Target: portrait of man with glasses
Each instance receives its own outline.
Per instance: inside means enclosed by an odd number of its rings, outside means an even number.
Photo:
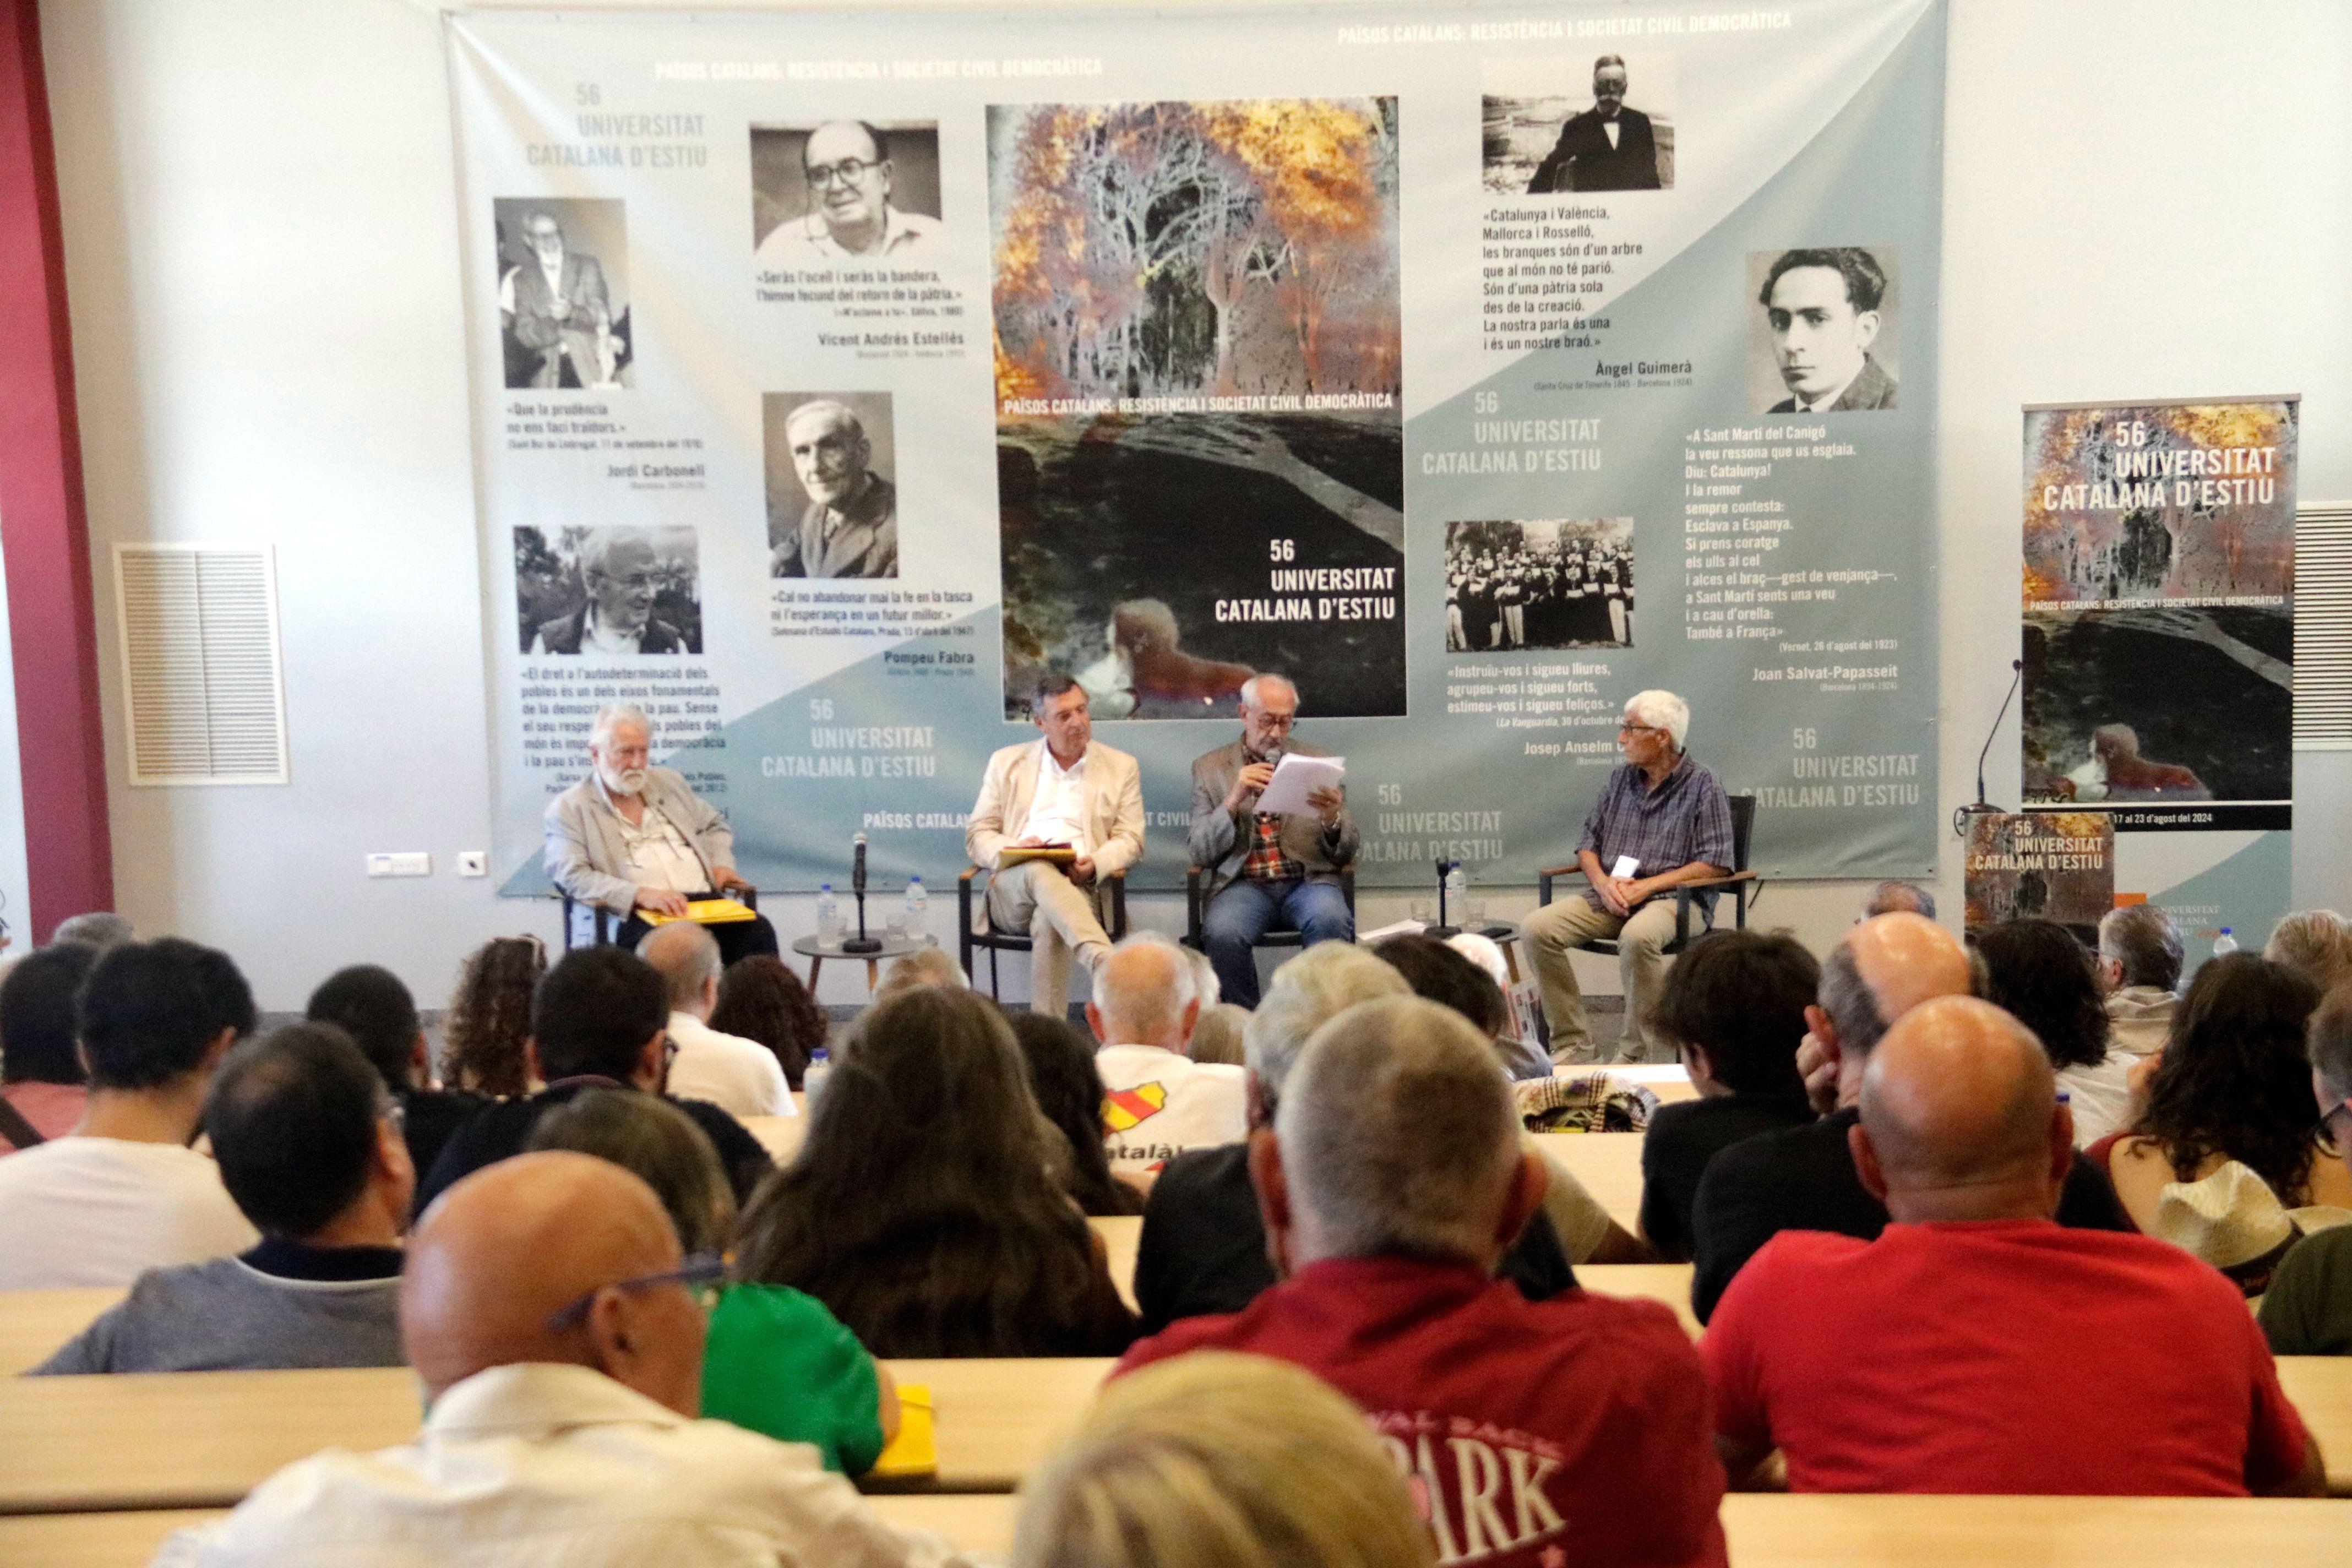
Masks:
[[[757,259],[761,266],[804,267],[848,259],[900,258],[933,249],[943,228],[939,217],[915,209],[927,203],[900,189],[899,146],[920,169],[929,205],[936,206],[937,133],[933,125],[886,131],[866,121],[835,121],[817,125],[802,139],[789,133],[754,128],[755,223],[774,222],[758,240]],[[796,171],[778,138],[800,141]]]

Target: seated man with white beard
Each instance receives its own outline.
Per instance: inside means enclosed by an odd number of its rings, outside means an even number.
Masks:
[[[654,927],[647,915],[684,917],[690,902],[752,887],[733,867],[731,829],[721,813],[698,799],[677,772],[648,765],[652,722],[638,707],[615,704],[599,710],[590,733],[591,774],[550,803],[545,814],[545,866],[551,881],[580,903],[599,906],[625,918],[614,940],[632,951]],[[764,917],[708,925],[727,964],[745,956],[778,953],[777,936]]]

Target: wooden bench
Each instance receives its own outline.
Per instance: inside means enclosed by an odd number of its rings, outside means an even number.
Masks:
[[[1536,1135],[1540,1147],[1570,1170],[1608,1214],[1630,1233],[1637,1230],[1643,1184],[1641,1156],[1643,1133],[1549,1133]]]

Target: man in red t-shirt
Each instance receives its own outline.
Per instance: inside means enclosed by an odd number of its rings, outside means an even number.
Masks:
[[[1184,1320],[1129,1350],[1120,1372],[1193,1349],[1216,1348],[1275,1356],[1308,1368],[1358,1402],[1420,1500],[1443,1562],[1541,1568],[1725,1564],[1726,1544],[1717,1516],[1724,1478],[1707,1441],[1706,1388],[1695,1352],[1665,1307],[1571,1291],[1537,1304],[1492,1277],[1498,1259],[1541,1202],[1546,1179],[1540,1158],[1522,1154],[1513,1106],[1487,1040],[1452,1010],[1414,997],[1358,1004],[1317,1030],[1289,1074],[1270,1137],[1253,1145],[1250,1161],[1279,1282],[1237,1314]]]
[[[1850,1146],[1863,1185],[1885,1203],[1894,1222],[1873,1242],[1818,1232],[1783,1231],[1760,1249],[1726,1290],[1701,1349],[1715,1394],[1717,1443],[1736,1485],[1748,1479],[1778,1445],[1793,1491],[2167,1495],[2317,1494],[2326,1480],[2318,1449],[2281,1390],[2271,1354],[2233,1285],[2173,1245],[2137,1235],[2060,1228],[2052,1219],[2072,1156],[2072,1120],[2038,1040],[2011,1016],[1978,999],[1943,996],[1906,1013],[1870,1056]]]

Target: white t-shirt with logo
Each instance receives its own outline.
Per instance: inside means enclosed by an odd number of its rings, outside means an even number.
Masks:
[[[214,1161],[184,1146],[69,1135],[0,1159],[0,1289],[130,1286],[145,1269],[196,1262],[243,1252],[260,1239],[226,1193]]]
[[[1196,1063],[1179,1053],[1153,1046],[1118,1045],[1099,1048],[1095,1058],[1107,1092],[1103,1110],[1107,1152],[1115,1169],[1151,1168],[1187,1150],[1240,1142],[1247,1133],[1244,1068],[1234,1065]]]

